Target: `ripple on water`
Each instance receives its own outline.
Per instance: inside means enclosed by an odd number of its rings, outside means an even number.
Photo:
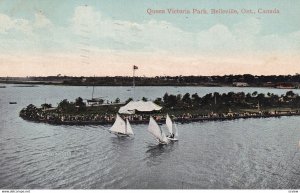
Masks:
[[[10,128],[1,128],[0,157],[0,187],[5,188],[102,188],[197,188],[205,189],[210,188],[299,188],[300,180],[300,155],[298,145],[300,137],[300,130],[299,126],[300,117],[290,117],[282,119],[253,119],[218,122],[203,122],[187,124],[178,124],[180,135],[180,142],[161,147],[156,146],[153,138],[147,131],[147,125],[134,125],[135,138],[121,139],[107,132],[108,126],[90,126],[86,127],[72,126],[55,126],[44,124],[29,123],[19,119],[3,120],[10,124],[15,124]],[[29,104],[33,101],[24,101]]]

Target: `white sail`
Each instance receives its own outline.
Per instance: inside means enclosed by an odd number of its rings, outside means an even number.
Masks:
[[[126,121],[126,134],[130,135],[134,135],[132,128],[127,118]]]
[[[109,130],[113,132],[122,133],[126,134],[125,130],[126,128],[126,124],[124,120],[117,114],[116,119],[113,125]]]
[[[161,141],[166,143],[170,142],[169,141],[164,132],[162,132],[162,140]]]
[[[154,119],[150,116],[149,126],[148,127],[148,131],[155,137],[160,140],[162,139],[161,130],[159,126]]]
[[[172,134],[173,132],[173,125],[172,127],[173,124],[171,119],[167,113],[166,123],[169,133]]]
[[[155,120],[150,116],[149,126],[148,127],[148,131],[156,138],[161,142],[163,142],[168,143],[168,139],[166,137],[164,133],[159,126]]]
[[[178,136],[178,129],[176,124],[174,124],[174,128],[175,132],[174,130],[175,136],[176,139]]]

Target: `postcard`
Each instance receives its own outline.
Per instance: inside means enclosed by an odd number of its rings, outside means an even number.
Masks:
[[[1,0],[0,5],[0,186],[1,192],[60,190],[72,189],[81,190],[134,189],[162,189],[231,190],[235,189],[262,190],[275,189],[298,193],[300,186],[300,23],[300,2],[293,0],[193,0],[189,1],[179,0],[77,0],[45,0],[41,1]]]

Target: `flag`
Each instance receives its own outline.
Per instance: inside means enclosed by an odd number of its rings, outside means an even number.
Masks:
[[[138,66],[133,65],[133,70],[137,70],[138,68]]]

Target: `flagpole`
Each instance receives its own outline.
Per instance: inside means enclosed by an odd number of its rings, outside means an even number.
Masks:
[[[94,76],[93,85],[92,95],[92,99],[93,101],[94,92],[95,80],[95,74]]]
[[[133,100],[135,100],[135,70],[139,69],[138,68],[137,66],[133,65]]]
[[[133,65],[133,99],[135,102],[135,69]]]

